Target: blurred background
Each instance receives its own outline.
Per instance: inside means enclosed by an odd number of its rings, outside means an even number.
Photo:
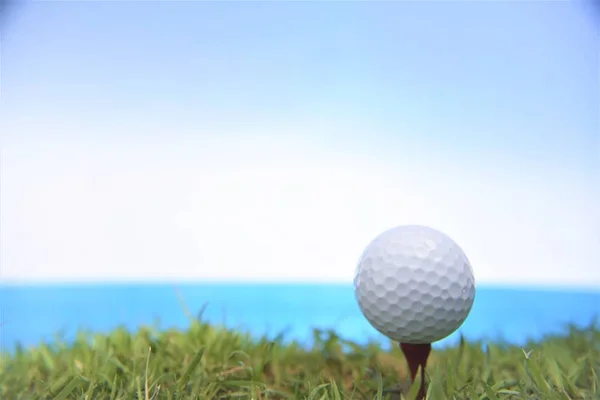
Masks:
[[[454,342],[460,333],[471,339],[503,338],[516,343],[561,331],[567,323],[588,325],[600,311],[600,38],[596,7],[578,2],[281,2],[31,2],[3,8],[1,52],[1,155],[0,348],[11,349],[18,342],[30,346],[59,333],[71,338],[79,328],[103,332],[123,324],[132,329],[159,321],[161,327],[185,327],[188,322],[182,303],[206,320],[262,335],[286,334],[288,338],[310,344],[312,329],[336,329],[341,336],[360,342],[384,339],[362,318],[352,291],[354,267],[365,246],[383,230],[402,224],[425,224],[447,233],[463,248],[474,268],[478,290],[472,314],[458,332],[438,345]]]

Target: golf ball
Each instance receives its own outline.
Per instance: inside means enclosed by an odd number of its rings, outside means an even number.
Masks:
[[[354,285],[356,299],[363,314],[373,327],[391,339],[402,343],[415,344],[431,343],[443,339],[457,330],[467,317],[473,305],[475,293],[475,281],[470,263],[463,251],[455,242],[443,233],[428,227],[412,225],[395,227],[377,236],[366,248],[360,258],[355,272]]]

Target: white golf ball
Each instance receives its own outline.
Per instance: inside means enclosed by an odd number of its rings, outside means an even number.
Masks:
[[[459,246],[446,235],[428,227],[412,225],[393,228],[379,235],[367,246],[359,260],[354,279],[354,290],[361,311],[373,327],[391,339],[402,343],[415,344],[433,343],[448,336],[457,330],[467,317],[473,305],[475,294],[475,281],[469,260]]]

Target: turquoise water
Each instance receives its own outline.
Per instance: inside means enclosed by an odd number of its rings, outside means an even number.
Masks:
[[[70,286],[0,286],[0,349],[9,350],[18,342],[26,346],[34,345],[43,340],[52,340],[58,332],[69,341],[79,328],[104,332],[123,324],[132,330],[142,325],[155,325],[158,321],[159,327],[185,327],[189,324],[181,300],[195,316],[206,305],[202,318],[206,321],[244,330],[256,335],[267,335],[273,337],[285,331],[286,337],[310,345],[313,328],[334,329],[343,337],[360,342],[373,339],[388,343],[365,320],[357,306],[351,285],[235,284],[156,284],[99,284]],[[458,332],[437,345],[454,344],[460,332],[469,339],[501,339],[517,344],[553,333],[560,333],[568,323],[587,326],[600,312],[600,291],[567,291],[479,287],[471,314]]]

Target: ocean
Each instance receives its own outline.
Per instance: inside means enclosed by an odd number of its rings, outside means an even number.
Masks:
[[[0,349],[11,352],[18,343],[26,347],[53,340],[58,335],[67,340],[72,340],[79,329],[97,332],[107,332],[118,326],[125,326],[132,330],[144,325],[185,328],[189,323],[188,311],[208,322],[242,330],[258,337],[264,335],[275,337],[282,332],[287,340],[295,340],[310,347],[314,329],[333,329],[343,337],[361,343],[376,339],[385,347],[390,343],[370,326],[362,315],[356,303],[351,285],[347,284],[239,284],[101,284],[79,285],[0,285]],[[480,286],[477,290],[474,306],[468,319],[456,333],[433,346],[440,347],[455,343],[461,335],[473,340],[500,340],[519,345],[524,344],[529,339],[539,339],[546,335],[564,332],[568,323],[583,326],[589,325],[600,313],[600,291],[592,291],[491,287]]]

